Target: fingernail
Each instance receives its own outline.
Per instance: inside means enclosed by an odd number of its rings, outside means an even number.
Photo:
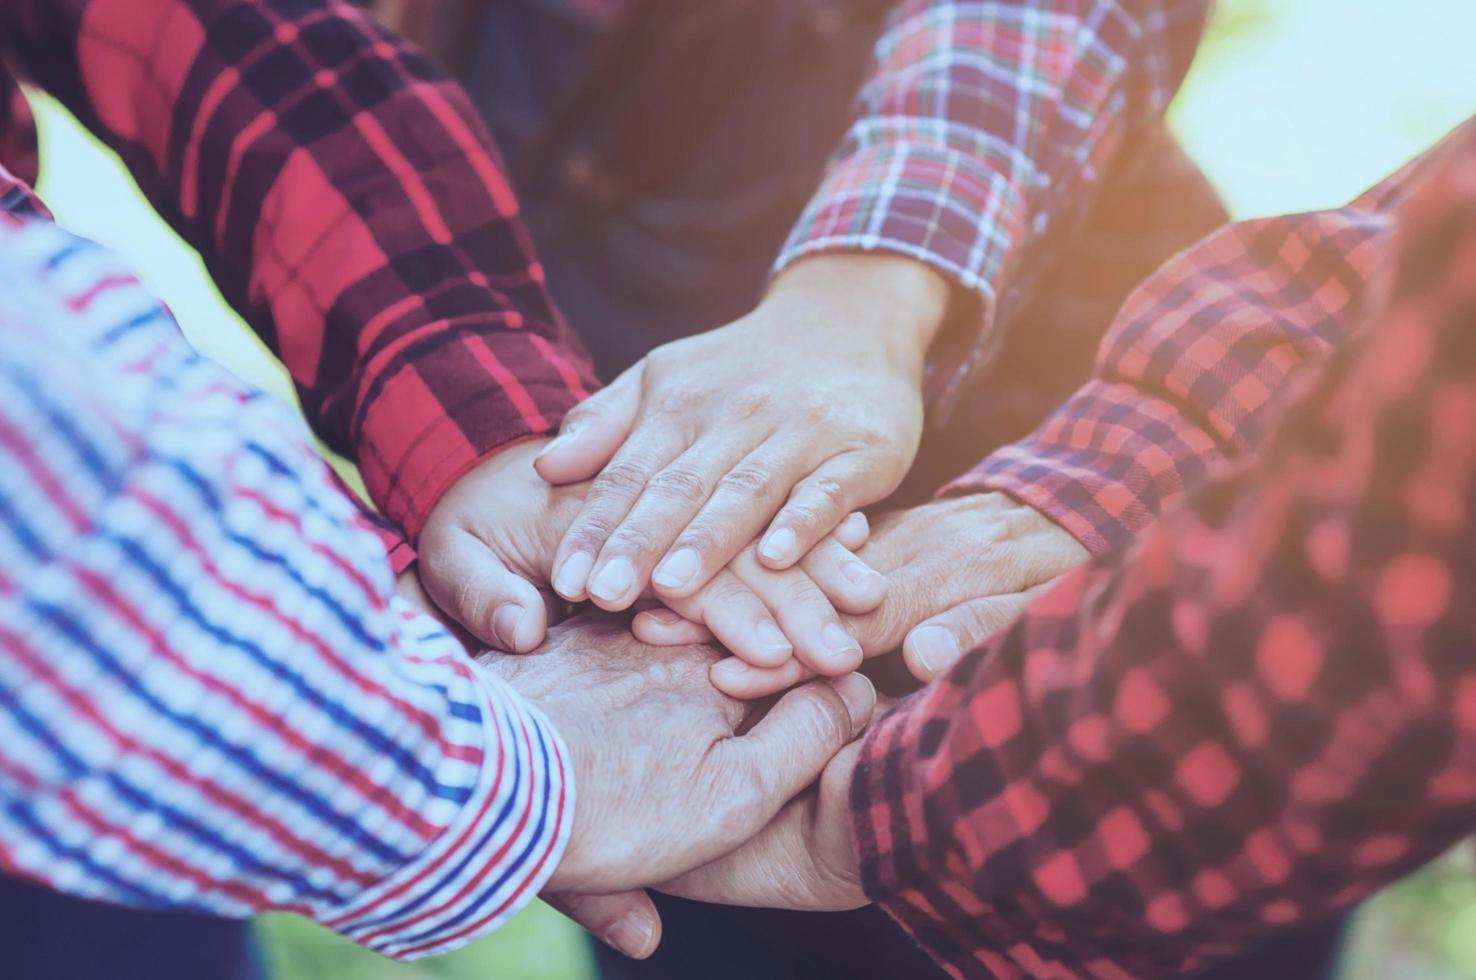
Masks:
[[[867,724],[874,710],[876,702],[876,693],[873,683],[862,673],[852,673],[831,682],[834,689],[841,698],[846,707],[851,720],[853,733]]]
[[[585,590],[586,581],[592,568],[594,559],[589,553],[576,552],[564,561],[553,580],[554,590],[566,599],[575,600],[582,596]]]
[[[776,659],[781,661],[794,653],[792,645],[774,623],[767,621],[760,621],[755,628],[755,635],[760,645],[768,652],[774,654]]]
[[[569,439],[572,436],[574,429],[569,429],[553,439],[535,456],[535,459],[540,459],[551,452]]]
[[[661,562],[653,575],[653,582],[662,587],[673,589],[682,589],[689,586],[700,570],[701,564],[699,552],[691,548],[682,548],[669,556]]]
[[[839,667],[842,657],[848,661],[853,658],[859,659],[862,653],[860,646],[854,637],[840,625],[836,623],[829,623],[822,629],[822,639],[826,647],[836,660]]]
[[[649,917],[640,913],[631,913],[616,922],[606,933],[604,937],[606,943],[630,958],[640,959],[649,954],[649,947],[654,934],[654,929]]]
[[[841,574],[853,585],[869,585],[875,580],[881,578],[880,574],[863,562],[858,560],[851,560],[844,563]]]
[[[941,626],[925,626],[912,632],[912,643],[916,660],[921,668],[931,677],[935,677],[949,669],[962,656],[960,647],[952,632]]]
[[[525,611],[522,606],[514,603],[507,603],[498,608],[494,615],[493,622],[494,631],[500,640],[509,651],[515,650],[517,633]]]
[[[606,563],[595,575],[589,585],[589,594],[607,602],[614,602],[619,600],[635,585],[636,571],[632,562],[624,558],[616,558]]]
[[[711,669],[713,677],[718,680],[733,683],[738,683],[747,679],[752,669],[744,661],[731,657],[714,665]]]
[[[683,617],[668,609],[660,608],[656,608],[643,611],[645,615],[654,619],[664,626],[671,627],[679,625],[684,621]]]
[[[761,556],[771,561],[778,562],[786,562],[792,559],[793,553],[797,547],[797,537],[792,529],[782,528],[770,534],[762,544],[760,550]]]
[[[858,511],[850,514],[843,522],[847,531],[853,532],[859,535],[863,532],[869,530],[868,520],[865,514]]]

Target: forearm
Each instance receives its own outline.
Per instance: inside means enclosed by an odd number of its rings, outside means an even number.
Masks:
[[[374,501],[414,537],[439,492],[488,453],[515,440],[556,431],[560,418],[594,383],[581,350],[553,310],[512,194],[483,126],[461,91],[419,54],[348,3],[324,0],[269,4],[256,0],[155,0],[143,11],[130,0],[4,1],[0,8],[7,45],[30,73],[121,154],[151,201],[203,255],[222,292],[284,361],[299,389],[305,413],[326,442],[358,463]]]
[[[1320,363],[1355,334],[1367,308],[1367,293],[1392,230],[1391,210],[1436,151],[1337,211],[1250,221],[1227,227],[1169,261],[1129,298],[1101,344],[1093,378],[1029,436],[990,455],[979,466],[943,489],[949,495],[1002,490],[1048,515],[1097,555],[1122,546],[1211,476],[1264,450],[1299,372]]]
[[[1106,168],[1132,134],[1165,109],[1195,49],[1208,4],[1200,0],[1116,0],[1069,5],[1054,0],[1002,3],[963,0],[908,0],[899,4],[878,47],[874,71],[860,93],[856,118],[779,260],[779,269],[815,253],[877,251],[910,257],[931,267],[955,287],[971,338],[964,374],[984,363],[997,342],[994,330],[1001,303],[1023,291],[1031,247],[1080,213]]]
[[[1400,210],[1403,276],[1365,343],[1341,351],[1310,396],[1281,424],[1264,460],[1197,493],[1190,509],[1164,522],[1113,563],[1078,572],[1041,600],[1013,627],[872,730],[852,792],[867,889],[963,974],[1026,975],[1052,963],[1063,976],[1177,975],[1275,928],[1344,907],[1471,833],[1476,737],[1471,719],[1476,670],[1463,653],[1476,641],[1466,611],[1476,599],[1475,538],[1465,507],[1476,483],[1468,419],[1476,391],[1468,286],[1457,257],[1472,253],[1476,211],[1455,170]]]
[[[478,669],[440,627],[397,602],[382,548],[339,492],[293,411],[249,390],[190,350],[162,309],[100,250],[42,224],[3,224],[0,316],[7,342],[0,369],[0,442],[16,462],[0,471],[0,756],[0,866],[92,899],[239,916],[274,908],[307,914],[388,955],[414,956],[462,944],[498,924],[530,898],[556,864],[572,818],[572,790],[558,737],[535,710]]]

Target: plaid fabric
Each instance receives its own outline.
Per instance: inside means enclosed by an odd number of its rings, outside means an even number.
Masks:
[[[47,222],[0,217],[0,872],[25,876],[75,895],[148,909],[182,909],[240,918],[269,908],[299,912],[387,955],[409,958],[458,947],[496,928],[534,896],[559,861],[573,821],[572,777],[558,734],[534,708],[478,667],[439,625],[399,602],[378,544],[340,493],[296,412],[247,388],[189,347],[165,309],[106,253]]]
[[[1119,558],[1075,573],[1036,603],[1021,620],[872,727],[851,789],[865,887],[956,976],[1118,978],[1181,974],[1277,928],[1342,909],[1476,830],[1476,562],[1476,126],[1470,126],[1387,215],[1388,229],[1363,267],[1374,284],[1350,340],[1298,383],[1305,396],[1275,429],[1266,452],[1199,492]],[[1276,320],[1256,292],[1217,312]],[[1300,239],[1290,234],[1260,256],[1264,265],[1296,260]]]
[[[1123,546],[1193,487],[1265,444],[1292,377],[1343,342],[1359,321],[1370,277],[1392,225],[1389,213],[1422,163],[1418,160],[1341,210],[1244,222],[1227,227],[1170,261],[1130,297],[1101,345],[1094,377],[1028,436],[989,455],[979,466],[944,489],[949,493],[1003,490],[1053,518],[1095,554]]]
[[[5,53],[119,152],[155,206],[203,256],[222,292],[285,362],[299,390],[306,415],[327,444],[357,462],[374,502],[413,537],[445,487],[487,455],[516,440],[555,431],[565,411],[593,386],[581,349],[552,309],[513,198],[480,122],[459,91],[422,57],[356,8],[334,0],[0,0],[0,43]],[[24,143],[8,132],[0,147]]]
[[[877,50],[877,65],[861,93],[857,117],[777,262],[780,269],[808,254],[840,250],[882,250],[918,257],[977,295],[980,303],[969,352],[949,359],[930,383],[945,413],[961,387],[988,364],[1000,341],[995,325],[1027,285],[1020,272],[1034,267],[1038,245],[1080,217],[1080,209],[1124,145],[1159,119],[1187,69],[1206,20],[1208,0],[1015,0],[1011,2],[900,0]]]

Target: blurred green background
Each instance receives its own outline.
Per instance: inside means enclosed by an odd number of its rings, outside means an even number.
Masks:
[[[1476,110],[1476,72],[1471,69],[1471,42],[1476,36],[1476,3],[1467,0],[1221,0],[1214,25],[1172,117],[1184,142],[1224,192],[1237,217],[1328,207],[1341,204],[1425,148]],[[119,165],[52,103],[38,98],[43,145],[42,194],[64,224],[127,255],[144,281],[169,304],[194,343],[255,383],[291,399],[285,375],[217,295],[196,256],[157,220]],[[536,980],[581,980],[592,975],[589,955],[577,930],[548,908],[535,905],[500,933],[458,954],[404,967],[384,961],[296,918],[270,915],[259,924],[266,954],[278,980],[417,980],[500,976]],[[1360,915],[1343,966],[1347,980],[1457,980],[1476,977],[1476,868],[1466,852],[1434,865],[1372,900]]]

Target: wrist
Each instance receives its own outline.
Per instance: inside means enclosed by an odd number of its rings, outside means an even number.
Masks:
[[[950,299],[949,283],[943,275],[919,260],[895,254],[847,252],[807,256],[784,270],[774,281],[765,302],[800,308],[801,316],[784,318],[792,324],[803,324],[819,332],[839,331],[848,339],[864,339],[869,349],[886,353],[892,361],[920,373],[929,348],[944,322]]]

